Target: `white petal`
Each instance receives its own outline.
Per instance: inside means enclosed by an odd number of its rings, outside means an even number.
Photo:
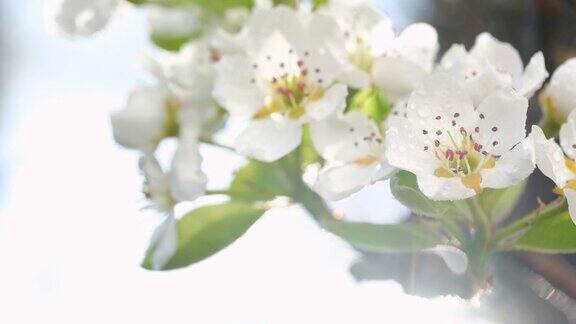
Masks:
[[[442,245],[426,251],[431,252],[441,257],[449,269],[454,273],[458,275],[463,275],[466,271],[468,267],[468,260],[467,256],[464,252],[457,248],[452,246]]]
[[[354,163],[352,163],[341,166],[326,167],[320,171],[317,181],[314,185],[314,188],[324,199],[333,201],[343,199],[360,190],[364,187],[370,184],[377,168],[377,164],[373,164],[366,166],[359,165]]]
[[[435,157],[433,147],[424,148],[429,145],[429,140],[423,136],[421,132],[417,132],[411,122],[404,118],[394,118],[393,122],[389,124],[385,139],[385,155],[389,164],[400,169],[407,170],[415,174],[432,174],[440,164],[439,160]]]
[[[527,115],[528,103],[526,98],[511,90],[497,90],[483,100],[475,114],[479,115],[473,137],[476,141],[484,146],[484,150],[494,155],[501,155],[525,138],[525,128]]]
[[[155,35],[169,37],[186,37],[201,32],[202,27],[201,12],[196,8],[191,6],[186,8],[172,8],[160,6],[148,6],[148,19],[151,35]]]
[[[553,74],[550,81],[548,90],[550,95],[552,96],[555,107],[567,116],[576,106],[576,58],[571,58],[558,67]]]
[[[377,126],[370,118],[358,112],[352,112],[347,113],[343,116],[335,116],[319,122],[311,123],[311,136],[314,144],[320,155],[328,161],[337,161],[347,163],[369,156],[378,157],[382,154],[382,143],[378,143],[377,139],[381,139]]]
[[[532,97],[532,96],[537,90],[541,88],[543,83],[548,76],[549,75],[546,69],[545,64],[544,56],[541,51],[532,56],[529,63],[526,68],[518,85],[518,92],[528,98]]]
[[[444,54],[440,62],[440,67],[445,70],[448,70],[459,64],[467,58],[468,53],[464,45],[460,44],[453,44]]]
[[[284,35],[288,40],[295,40],[305,34],[301,19],[299,18],[294,10],[285,6],[278,6],[271,9],[255,10],[245,27],[248,38],[246,39],[248,51],[249,53],[255,50],[260,50],[263,44],[270,35],[272,33],[277,31]]]
[[[439,48],[437,32],[431,25],[424,23],[415,23],[405,28],[399,36],[397,42],[398,42],[397,46],[401,56],[407,59],[411,62],[418,65],[427,72],[431,71]]]
[[[566,184],[567,181],[572,179],[575,177],[566,166],[563,152],[559,145],[554,142],[554,138],[547,140],[542,130],[537,126],[532,126],[532,131],[530,135],[534,144],[535,160],[538,167],[544,175],[553,180],[558,187],[563,188]]]
[[[252,81],[255,77],[252,65],[246,56],[238,55],[224,56],[216,66],[215,88],[213,94],[218,103],[234,115],[251,116],[263,107],[265,97],[263,93]]]
[[[172,162],[171,171],[171,191],[174,198],[178,201],[191,201],[196,199],[204,194],[207,183],[207,178],[201,169],[202,157],[201,159],[197,140],[193,138],[181,138],[179,145]]]
[[[475,44],[471,50],[470,55],[481,61],[486,60],[491,64],[499,71],[504,71],[511,75],[514,80],[519,80],[523,71],[523,62],[517,50],[513,46],[508,43],[501,42],[488,33],[481,33],[476,39]]]
[[[461,72],[464,73],[464,85],[473,100],[474,105],[477,106],[489,95],[493,92],[499,89],[504,89],[511,88],[513,84],[512,77],[508,74],[497,71],[496,68],[488,63],[484,62],[484,64],[478,65],[468,65],[466,69]],[[470,75],[476,72],[477,76],[472,76]]]
[[[377,87],[384,92],[387,99],[393,102],[398,100],[407,96],[419,85],[422,80],[426,78],[428,74],[423,68],[403,58],[385,57],[379,57],[374,63],[372,71],[372,76]]]
[[[412,131],[421,134],[425,129],[431,138],[439,131],[443,134],[433,137],[430,141],[437,138],[443,143],[450,143],[449,135],[460,134],[460,128],[464,128],[468,130],[472,129],[476,119],[473,106],[472,101],[463,87],[461,82],[452,76],[446,73],[436,73],[424,81],[411,95],[408,103],[407,112],[407,117],[415,123]]]
[[[153,255],[151,257],[152,269],[157,270],[161,270],[170,260],[178,248],[178,234],[177,223],[173,216],[169,215],[164,222],[157,227],[152,236],[150,245],[154,247]]]
[[[391,22],[387,19],[382,21],[375,26],[372,31],[372,42],[371,40],[372,47],[372,51],[375,56],[379,56],[392,48],[395,38],[395,34],[393,26]]]
[[[371,76],[367,73],[360,69],[350,64],[349,66],[344,69],[338,78],[338,80],[342,82],[355,89],[361,89],[369,87],[371,82]]]
[[[528,137],[511,150],[503,154],[497,161],[494,167],[489,169],[482,169],[481,173],[482,179],[481,187],[490,188],[506,188],[515,185],[528,177],[535,170],[535,159],[532,139]]]
[[[168,91],[163,86],[156,86],[154,87],[140,87],[136,89],[131,93],[125,108],[116,112],[111,115],[111,120],[113,129],[114,137],[117,143],[127,148],[143,150],[150,150],[154,148],[158,141],[162,139],[164,129],[166,105],[166,101],[168,98]]]
[[[433,200],[459,200],[472,197],[476,195],[475,191],[464,186],[461,179],[459,177],[447,178],[443,178],[430,175],[417,175],[417,180],[419,188],[427,197]]]
[[[265,162],[272,162],[278,160],[292,151],[300,144],[302,135],[302,130],[300,125],[288,120],[280,121],[269,119],[255,120],[237,137],[235,144],[236,150],[241,154]]]
[[[54,20],[54,26],[51,26],[59,32],[65,34],[72,35],[89,36],[103,29],[113,15],[118,4],[118,0],[54,0],[49,3],[47,9]]]
[[[560,143],[566,155],[573,159],[576,159],[576,110],[573,110],[568,117],[566,123],[562,125],[559,133]]]
[[[318,100],[309,102],[306,108],[306,114],[313,119],[317,120],[321,120],[326,118],[330,115],[334,113],[343,111],[346,106],[346,100],[348,92],[347,87],[343,84],[335,84],[326,90],[323,96]]]
[[[569,211],[570,216],[573,222],[576,224],[576,191],[572,189],[566,188],[564,191],[564,193],[568,203]]]

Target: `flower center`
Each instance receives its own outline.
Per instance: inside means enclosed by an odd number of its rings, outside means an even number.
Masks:
[[[460,128],[460,134],[456,137],[449,131],[445,132],[450,140],[448,144],[442,143],[437,139],[434,141],[435,157],[441,161],[442,165],[436,169],[434,174],[439,177],[449,178],[454,177],[460,177],[464,185],[468,188],[472,189],[477,193],[481,192],[481,185],[482,179],[480,173],[481,169],[487,169],[495,167],[496,158],[486,152],[481,144],[477,143],[473,139],[464,128]],[[429,146],[423,149],[428,150]],[[441,131],[436,132],[441,134]]]
[[[318,76],[321,72],[320,68],[316,68],[310,72],[303,59],[296,60],[296,67],[286,65],[289,63],[279,62],[280,73],[273,77],[270,81],[271,94],[266,99],[266,104],[253,116],[257,119],[266,118],[275,113],[279,113],[288,116],[290,119],[297,120],[304,115],[306,105],[311,102],[319,100],[325,95],[325,88],[321,85],[326,82],[320,77],[310,81],[309,73],[313,73]],[[306,51],[304,55],[310,55]],[[257,82],[253,78],[252,83]],[[256,64],[253,68],[257,68]]]

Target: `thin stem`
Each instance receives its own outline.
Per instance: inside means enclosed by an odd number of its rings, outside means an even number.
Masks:
[[[538,207],[537,209],[518,220],[502,228],[495,233],[494,238],[494,244],[498,244],[507,239],[514,236],[524,230],[531,226],[539,217],[546,213],[550,213],[555,211],[561,208],[563,208],[565,201],[564,197],[559,197],[559,198],[547,205],[543,207]],[[506,249],[505,246],[501,248]]]
[[[205,193],[205,195],[228,195],[231,193],[227,190],[206,190]]]
[[[490,250],[491,226],[489,215],[486,214],[477,197],[475,197],[467,200],[474,222],[475,236],[469,248],[468,255],[470,259],[471,269],[476,286],[483,287],[487,281],[488,273],[488,258]]]
[[[439,222],[443,225],[446,230],[451,235],[464,247],[465,246],[469,246],[471,242],[470,243],[470,239],[459,226],[458,223],[451,218],[447,216],[444,216],[439,218]]]

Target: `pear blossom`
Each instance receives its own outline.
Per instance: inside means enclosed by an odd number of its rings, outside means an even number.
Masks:
[[[368,185],[389,175],[393,169],[386,162],[384,158],[384,142],[382,134],[374,121],[368,117],[356,111],[352,111],[341,116],[332,116],[324,121],[313,124],[311,128],[311,132],[315,147],[323,158],[327,161],[327,165],[320,170],[314,188],[322,197],[328,200],[337,200],[345,198]]]
[[[560,123],[563,123],[572,110],[576,107],[576,58],[571,58],[566,61],[555,70],[548,85],[540,97],[542,106],[548,109],[547,113]]]
[[[175,8],[160,6],[150,6],[148,10],[148,21],[150,30],[150,34],[154,37],[184,38],[199,34],[204,27],[205,23],[202,16],[202,11],[197,7]]]
[[[488,33],[484,32],[478,35],[469,53],[462,44],[454,44],[443,56],[440,63],[439,69],[450,73],[458,77],[464,84],[470,93],[476,106],[493,90],[512,87],[520,94],[529,98],[539,89],[548,76],[542,52],[534,54],[525,68],[518,52],[511,44],[502,42],[498,40]]]
[[[386,134],[386,158],[391,165],[414,173],[417,177],[419,189],[429,198],[437,200],[455,200],[469,198],[481,192],[483,188],[504,188],[514,185],[529,176],[534,169],[533,152],[531,141],[525,138],[525,128],[528,103],[526,98],[509,89],[500,89],[489,95],[475,108],[471,97],[458,79],[446,73],[438,72],[422,83],[411,95],[407,105],[406,118],[397,118],[389,127]]]
[[[48,3],[48,9],[53,21],[53,28],[58,32],[69,35],[78,36],[89,36],[103,29],[107,24],[118,6],[119,0],[53,0]]]
[[[127,148],[145,151],[153,151],[160,141],[167,136],[170,129],[167,129],[168,119],[172,116],[177,106],[177,102],[172,98],[169,90],[162,84],[158,84],[153,86],[141,86],[137,88],[132,92],[124,109],[115,112],[111,115],[111,119],[114,136],[117,143]]]
[[[400,34],[396,36],[392,24],[381,12],[376,9],[371,1],[363,0],[332,0],[326,7],[325,12],[334,17],[339,24],[345,38],[345,54],[339,56],[346,61],[346,68],[341,78],[353,88],[365,88],[374,85],[383,92],[386,98],[393,103],[408,96],[417,84],[433,70],[434,63],[439,47],[437,33],[433,27],[424,23],[418,23],[407,26]]]
[[[556,192],[565,196],[568,202],[570,215],[573,221],[576,223],[576,126],[576,111],[572,111],[568,117],[567,122],[561,126],[559,135],[560,139],[560,146],[555,142],[553,138],[547,139],[542,130],[537,126],[533,126],[531,135],[534,145],[535,156],[537,165],[544,175],[553,180],[557,187]]]
[[[280,6],[269,10],[263,10],[253,15],[245,28],[250,36],[246,41],[246,52],[241,54],[225,55],[216,66],[216,76],[213,94],[218,103],[234,115],[251,119],[248,126],[236,139],[235,148],[241,154],[266,162],[274,161],[288,154],[300,144],[302,135],[302,126],[307,123],[314,123],[344,109],[347,92],[347,86],[335,82],[335,78],[340,72],[340,66],[328,47],[328,38],[333,36],[337,30],[337,26],[331,18],[316,14],[302,15],[287,7]]]

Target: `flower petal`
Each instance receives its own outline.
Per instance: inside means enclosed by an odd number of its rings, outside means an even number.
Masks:
[[[406,27],[399,36],[397,40],[397,49],[402,57],[419,66],[427,72],[432,70],[437,53],[439,49],[438,38],[437,32],[431,25],[424,23],[415,23]]]
[[[336,112],[340,112],[344,110],[346,106],[346,100],[348,93],[347,87],[343,84],[335,84],[326,90],[323,96],[318,100],[309,102],[306,108],[306,114],[310,117],[315,120],[321,120]]]
[[[452,246],[446,245],[442,245],[428,250],[426,250],[441,257],[444,262],[449,269],[454,273],[458,275],[463,275],[466,271],[468,267],[468,260],[467,256],[464,252],[457,248]]]
[[[538,52],[533,55],[522,76],[517,85],[518,92],[528,98],[532,97],[537,90],[541,88],[545,80],[549,75],[547,69],[546,71],[544,56],[542,52]]]
[[[334,115],[330,118],[319,122],[311,123],[311,134],[314,145],[322,157],[329,161],[337,161],[346,163],[355,161],[369,156],[378,158],[382,155],[383,145],[381,137],[375,123],[368,117],[358,112],[351,111],[343,116]]]
[[[573,110],[568,117],[566,123],[561,126],[559,134],[560,143],[566,155],[572,159],[576,159],[576,110]]]
[[[236,150],[241,154],[265,162],[272,162],[278,160],[292,151],[300,144],[302,136],[302,130],[300,125],[294,122],[287,120],[278,121],[269,118],[261,120],[254,120],[237,138],[235,144]]]
[[[340,166],[325,167],[319,173],[317,181],[314,185],[314,188],[324,199],[333,201],[343,199],[360,190],[371,183],[374,175],[377,169],[378,164],[373,164],[366,166],[351,163]]]
[[[497,156],[503,154],[525,138],[526,134],[525,129],[527,115],[528,103],[526,98],[511,90],[506,90],[502,89],[494,92],[482,101],[476,112],[478,116],[477,123],[473,135],[474,140],[483,145],[483,149],[489,153]]]
[[[265,96],[263,92],[253,83],[255,77],[252,65],[246,56],[240,55],[230,55],[222,58],[215,68],[216,72],[214,89],[213,94],[216,101],[233,115],[247,116],[251,116],[262,108],[264,104]]]
[[[158,141],[162,139],[165,121],[166,103],[169,94],[166,88],[162,86],[143,86],[134,90],[130,95],[125,109],[115,112],[111,116],[111,120],[113,129],[114,137],[117,143],[127,148],[136,149],[145,151],[154,149]]]
[[[469,54],[480,61],[486,60],[499,71],[504,71],[511,75],[514,80],[518,80],[521,78],[523,70],[524,69],[522,60],[517,50],[513,46],[508,43],[502,42],[495,38],[490,34],[485,32],[479,35],[476,39],[475,44]]]
[[[157,270],[161,270],[176,252],[178,245],[178,236],[177,223],[174,217],[171,215],[166,218],[164,222],[157,227],[152,235],[150,245],[155,247],[151,257],[152,269]]]
[[[174,198],[178,201],[191,201],[196,199],[204,194],[208,180],[206,175],[202,172],[201,168],[202,158],[200,154],[197,140],[193,138],[181,138],[179,145],[172,162],[171,169],[171,191]]]
[[[421,67],[403,58],[385,57],[381,57],[375,60],[372,71],[372,76],[377,87],[384,92],[387,99],[394,102],[409,95],[420,82],[427,77],[427,72]]]
[[[566,166],[562,150],[558,144],[553,139],[546,139],[546,138],[542,130],[537,126],[532,126],[532,131],[530,135],[533,142],[535,155],[535,160],[538,167],[543,174],[553,180],[558,187],[563,188],[568,180],[572,179],[575,177]]]
[[[394,118],[394,120],[389,124],[385,139],[385,155],[389,164],[400,169],[407,170],[415,174],[433,174],[436,168],[440,166],[440,161],[435,157],[433,148],[428,146],[430,141],[420,132],[416,131],[411,122],[404,118]]]
[[[417,180],[419,188],[427,197],[433,200],[458,200],[470,198],[476,195],[475,191],[464,186],[460,177],[444,178],[438,177],[431,175],[417,175]]]
[[[503,154],[497,161],[494,167],[489,169],[482,169],[481,173],[482,177],[482,181],[481,186],[485,188],[506,188],[515,185],[528,177],[535,170],[535,163],[534,150],[531,138],[528,137],[511,150]]]
[[[440,67],[444,70],[450,70],[455,66],[460,64],[468,57],[468,53],[464,45],[460,44],[453,44],[444,54],[440,62]]]
[[[550,80],[548,90],[551,97],[553,98],[554,106],[567,116],[576,106],[576,58],[571,58],[558,67],[554,72]]]
[[[576,191],[568,188],[564,190],[564,193],[568,203],[568,207],[570,216],[573,222],[576,224]]]

